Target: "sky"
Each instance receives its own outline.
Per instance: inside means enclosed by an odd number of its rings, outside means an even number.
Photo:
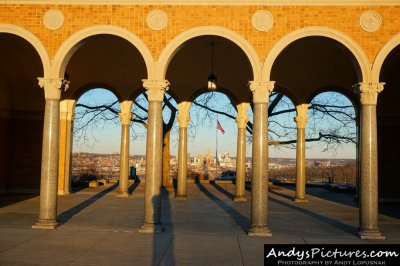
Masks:
[[[218,153],[223,154],[227,152],[232,157],[236,157],[237,127],[236,122],[232,119],[218,114],[218,120],[225,131],[225,135],[216,129],[216,115],[203,112],[197,107],[192,106],[190,110],[191,121],[188,130],[188,152],[193,156],[210,151],[215,155],[216,145],[216,138],[218,138]],[[119,119],[108,121],[98,121],[86,131],[86,137],[82,138],[81,134],[75,132],[87,118],[82,118],[78,121],[74,120],[74,141],[73,152],[114,153],[119,153],[121,132]],[[321,145],[317,143],[306,143],[306,158],[324,158],[329,159],[356,158],[355,144],[348,144],[336,149],[325,151],[326,145]],[[98,105],[104,103],[111,103],[117,101],[115,95],[105,89],[93,89],[82,95],[77,103],[84,103],[88,105]],[[131,132],[130,155],[145,155],[146,130],[142,125],[132,122]],[[275,124],[282,124],[289,128],[285,131],[287,135],[279,139],[286,140],[295,139],[296,133],[294,118],[296,112],[291,112],[286,114],[270,118],[270,129],[276,132],[280,132],[281,128],[276,128]],[[228,98],[224,94],[217,93],[208,101],[211,107],[226,111],[235,116],[236,112],[231,106]],[[335,128],[336,121],[330,121],[325,117],[315,117],[309,112],[309,121],[305,132],[316,132],[315,127]],[[288,148],[270,146],[268,155],[272,158],[295,158],[295,145]],[[339,99],[337,104],[351,105],[350,101],[344,96],[330,93],[319,94],[319,102],[331,101],[333,94]],[[171,133],[171,155],[177,155],[178,137],[178,124],[176,120]],[[295,108],[288,98],[284,97],[283,103],[276,110],[290,109]],[[247,143],[246,156],[251,158],[251,143]],[[165,120],[170,116],[166,107],[163,114]],[[137,99],[138,103],[146,107],[145,99]],[[141,113],[134,107],[133,112],[145,117],[145,113]],[[203,101],[206,94],[195,100]],[[249,119],[252,120],[252,113],[249,109]],[[316,137],[311,135],[306,133],[308,137]],[[80,111],[77,106],[76,112]],[[78,114],[75,119],[79,119]],[[270,135],[270,139],[275,136]]]

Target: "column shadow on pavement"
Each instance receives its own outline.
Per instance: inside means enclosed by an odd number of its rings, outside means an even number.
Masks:
[[[69,221],[72,217],[80,212],[104,196],[118,187],[118,183],[117,183],[115,184],[114,184],[110,187],[104,190],[85,200],[79,204],[62,213],[58,215],[58,221],[62,224],[63,224]]]
[[[341,222],[335,219],[316,213],[290,204],[274,198],[269,197],[269,200],[278,204],[286,207],[296,211],[302,213],[315,219],[326,223],[337,228],[338,229],[355,236],[358,236],[358,233],[357,228]]]
[[[173,222],[172,219],[170,201],[169,194],[170,196],[170,191],[167,189],[162,189],[160,198],[161,200],[160,204],[161,210],[161,225],[165,226],[163,233],[157,233],[153,234],[153,244],[152,265],[176,265],[175,261],[174,248]],[[170,240],[166,246],[163,240],[166,234],[171,236]],[[153,203],[156,207],[156,201],[159,199],[153,198]],[[161,256],[158,256],[161,250],[162,252]]]
[[[335,192],[331,191],[324,187],[319,187],[307,185],[306,188],[306,195],[310,195],[319,198],[341,204],[353,207],[358,207],[358,203],[354,200],[354,194],[350,193],[339,192]],[[289,190],[293,191],[297,188],[293,185],[280,185],[276,187],[282,187]]]
[[[290,196],[283,193],[277,192],[276,190],[270,189],[269,188],[269,192],[276,195],[280,196],[289,200],[292,200],[293,202],[294,196]]]
[[[141,183],[140,180],[139,181],[135,181],[128,189],[128,194],[130,195],[134,194],[133,193],[140,184]]]
[[[210,184],[214,187],[220,192],[225,195],[231,200],[235,199],[234,198],[234,195],[226,190],[227,189],[222,188],[219,184],[217,184],[214,182]]]
[[[225,202],[219,199],[207,189],[204,185],[200,183],[196,183],[200,190],[202,192],[214,203],[223,209],[240,227],[243,232],[247,233],[250,222],[249,218],[245,216],[230,206]]]

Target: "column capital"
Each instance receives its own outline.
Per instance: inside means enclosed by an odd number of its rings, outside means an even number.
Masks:
[[[119,103],[120,105],[121,113],[131,113],[132,106],[133,102],[131,101],[123,101]]]
[[[190,116],[186,114],[181,114],[177,116],[177,119],[179,123],[179,127],[182,128],[187,128],[190,121]]]
[[[189,114],[189,110],[191,106],[191,102],[187,102],[186,101],[178,103],[178,107],[179,113],[183,115],[187,115]]]
[[[247,124],[248,120],[249,121],[247,113],[249,105],[251,104],[247,103],[242,103],[237,105],[237,109],[238,113],[236,118],[236,122],[239,129],[244,128],[246,128]]]
[[[131,121],[131,120],[133,116],[131,112],[120,112],[118,115],[118,116],[120,120],[122,125],[130,125]]]
[[[297,127],[298,129],[302,129],[306,128],[306,125],[308,121],[307,111],[309,105],[307,104],[299,104],[301,105],[297,105],[296,108],[297,115],[294,119],[295,123],[296,121]]]
[[[45,90],[45,99],[48,100],[60,100],[61,96],[61,90],[67,91],[66,90],[68,89],[69,85],[69,81],[59,78],[47,78],[37,77],[39,86]]]
[[[121,102],[120,103],[120,108],[121,110],[119,114],[118,113],[119,118],[121,121],[122,125],[130,125],[133,114],[132,116],[131,110],[133,102],[131,101],[123,101]]]
[[[189,111],[191,104],[191,102],[186,102],[186,101],[184,102],[180,102],[178,105],[179,114],[177,117],[177,119],[179,123],[179,127],[183,128],[187,128],[190,121]]]
[[[168,90],[170,84],[168,80],[150,80],[144,79],[142,80],[143,84],[143,87],[147,90],[148,96],[148,100],[151,101],[163,101],[164,93],[164,92]]]
[[[249,84],[250,90],[252,91],[253,95],[253,103],[268,103],[270,94],[274,88],[275,81],[250,81]]]
[[[362,82],[362,83],[357,84],[354,86],[355,90],[360,96],[361,104],[364,105],[375,105],[377,104],[377,100],[378,94],[382,91],[383,91],[385,83],[366,83]]]

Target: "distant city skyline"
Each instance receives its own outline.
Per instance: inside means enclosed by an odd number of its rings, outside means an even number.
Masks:
[[[204,125],[196,127],[196,133],[189,134],[188,143],[188,152],[192,155],[197,155],[201,153],[206,153],[210,149],[215,156],[216,134],[218,134],[218,153],[223,153],[228,152],[231,157],[236,157],[237,127],[236,122],[232,119],[219,115],[218,120],[225,131],[225,135],[216,130],[216,119],[213,118]],[[110,153],[119,153],[120,145],[120,125],[118,121],[116,122],[110,122],[90,133],[90,139],[84,143],[79,144],[74,141],[73,152]],[[356,157],[355,144],[348,144],[337,150],[321,152],[325,148],[316,143],[306,143],[306,158],[327,159],[333,158],[353,159]],[[141,124],[133,123],[131,131],[132,135],[130,146],[130,155],[144,155],[146,148],[146,130]],[[82,95],[79,101],[88,104],[96,104],[115,101],[118,99],[112,93],[103,89],[94,89]],[[296,152],[295,148],[277,148],[269,146],[269,157],[282,158],[295,158]],[[175,120],[174,127],[171,132],[171,154],[176,156],[178,143],[178,124]],[[230,102],[226,96],[217,95],[217,100],[222,106]],[[246,156],[251,158],[251,144],[247,142]],[[249,115],[250,121],[252,118],[252,114],[250,110]],[[193,112],[193,106],[190,111]],[[296,124],[293,122],[293,128]]]

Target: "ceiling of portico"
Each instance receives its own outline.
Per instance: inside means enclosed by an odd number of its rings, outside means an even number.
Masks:
[[[14,110],[33,111],[44,111],[44,90],[39,87],[37,78],[43,76],[43,69],[40,57],[31,44],[22,38],[13,34],[1,33],[0,38],[0,108],[5,108]]]
[[[68,63],[66,70],[70,84],[69,90],[63,93],[62,98],[71,98],[76,99],[86,91],[98,87],[106,88],[111,90],[122,100],[127,99],[138,90],[142,90],[142,79],[147,79],[147,73],[145,64],[143,58],[138,50],[131,44],[122,38],[110,35],[97,35],[83,40],[83,45],[75,52]]]
[[[183,101],[191,101],[200,94],[207,91],[207,83],[208,77],[211,73],[211,44],[214,43],[214,73],[217,78],[217,91],[227,94],[233,100],[238,103],[251,100],[252,95],[248,87],[248,82],[253,80],[253,75],[251,65],[244,52],[234,43],[224,38],[216,36],[202,36],[191,39],[183,44],[174,56],[168,66],[166,78],[170,83],[170,93],[176,97],[178,102]]]
[[[359,75],[359,67],[353,55],[342,45],[334,40],[323,37],[308,37],[296,41],[287,46],[274,62],[271,74],[271,80],[275,81],[278,88],[282,88],[290,96],[301,102],[307,102],[315,92],[328,87],[332,89],[336,87],[340,90],[347,87],[347,94],[352,94],[352,86],[361,81]]]

